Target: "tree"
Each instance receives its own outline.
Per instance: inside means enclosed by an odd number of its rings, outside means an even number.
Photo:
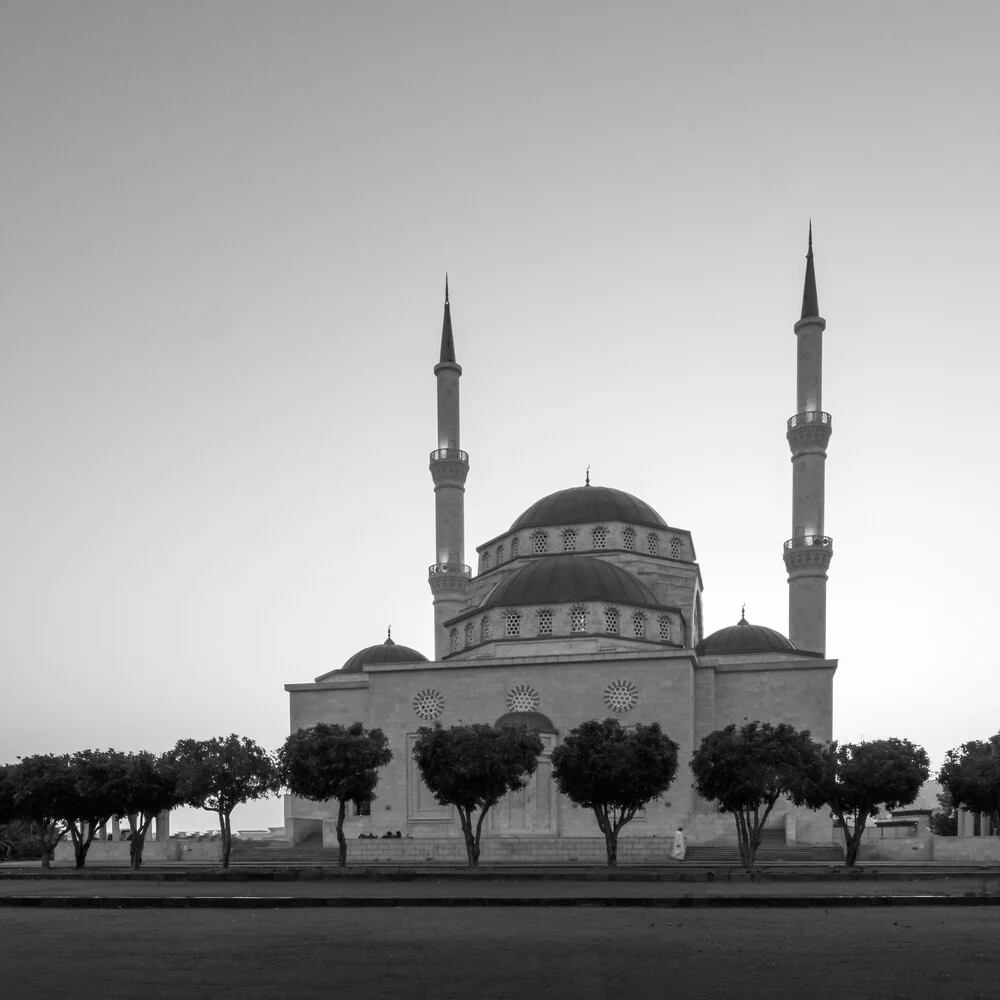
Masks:
[[[766,819],[779,797],[786,795],[797,805],[803,802],[803,775],[808,768],[815,766],[815,747],[807,731],[801,732],[786,724],[774,724],[751,721],[738,728],[733,723],[706,736],[692,758],[691,765],[697,791],[702,797],[717,802],[720,810],[734,814],[742,863],[752,869]]]
[[[366,730],[359,721],[349,726],[321,724],[291,733],[278,753],[278,769],[283,783],[294,794],[311,800],[324,802],[336,799],[338,804],[336,832],[339,850],[339,866],[346,865],[347,843],[342,831],[347,802],[361,803],[373,799],[379,776],[377,772],[392,760],[393,754],[388,745],[388,739],[380,729]]]
[[[232,841],[231,814],[237,805],[275,795],[280,787],[276,766],[271,756],[252,739],[232,735],[205,740],[183,739],[166,755],[177,781],[177,795],[180,803],[214,812],[218,816],[222,838],[222,865],[228,869]]]
[[[123,755],[117,773],[112,780],[109,791],[116,804],[115,816],[130,816],[131,834],[129,842],[130,865],[135,871],[141,867],[146,836],[156,816],[180,804],[177,775],[171,758],[166,754],[158,757],[147,751]]]
[[[552,753],[553,774],[559,790],[578,805],[593,809],[599,828],[605,837],[608,866],[616,866],[618,837],[622,828],[650,801],[664,794],[674,779],[678,764],[678,745],[662,732],[658,724],[638,725],[624,730],[617,719],[609,718],[602,722],[588,721],[573,729]]]
[[[478,867],[482,826],[490,810],[505,794],[522,789],[536,769],[543,746],[537,732],[522,727],[498,728],[483,724],[456,726],[445,729],[438,723],[433,727],[420,727],[413,748],[413,756],[425,784],[440,804],[456,806],[466,844],[469,868]],[[477,808],[480,812],[473,828],[473,814]]]
[[[937,796],[939,808],[932,813],[929,822],[929,828],[934,835],[952,837],[957,836],[958,828],[958,815],[950,794],[947,790],[942,790]]]
[[[121,815],[113,790],[115,780],[124,765],[125,754],[114,750],[84,750],[66,757],[67,780],[57,796],[55,808],[73,843],[76,869],[84,867],[87,854],[98,829],[114,815]]]
[[[1000,733],[983,741],[970,741],[948,751],[945,762],[936,777],[956,808],[963,808],[970,812],[984,814],[990,817],[994,830],[1000,832]]]
[[[13,791],[13,805],[15,814],[28,824],[34,838],[39,846],[43,868],[50,868],[55,849],[68,830],[61,820],[61,803],[68,793],[69,781],[68,757],[49,754],[18,758],[18,763],[8,767],[8,780]]]
[[[846,845],[846,867],[854,867],[861,841],[868,818],[879,815],[880,809],[892,810],[913,803],[929,774],[929,759],[924,749],[904,739],[889,738],[842,745],[833,742],[823,747],[817,747],[813,764],[809,770],[804,790],[806,804],[813,808],[828,806],[842,827]]]

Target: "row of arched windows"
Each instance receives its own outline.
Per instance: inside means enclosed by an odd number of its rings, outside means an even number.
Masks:
[[[523,630],[525,625],[524,616],[521,611],[513,609],[503,613],[501,617],[502,633],[503,637],[520,637],[526,634]],[[586,607],[576,605],[570,609],[570,633],[586,633],[588,629],[588,612]],[[613,635],[622,635],[621,611],[617,608],[609,606],[604,608],[604,632]],[[544,608],[537,612],[537,636],[550,636],[554,634],[554,615],[552,609]],[[647,615],[635,610],[630,617],[633,638],[647,638]],[[672,634],[671,621],[669,615],[659,615],[656,621],[658,641],[669,642]],[[491,638],[492,629],[490,616],[483,616],[479,622],[479,642],[488,642]],[[468,648],[476,644],[476,632],[475,623],[471,621],[464,625],[464,647]],[[459,652],[460,629],[455,627],[450,630],[451,652]]]
[[[530,535],[531,553],[538,555],[550,552],[548,533],[539,529]],[[578,538],[578,530],[574,528],[564,528],[557,537],[561,540],[561,552],[577,552]],[[606,526],[598,525],[591,529],[591,549],[602,550],[608,547],[609,532]],[[622,546],[625,551],[635,552],[639,543],[639,537],[635,528],[627,525],[622,532]],[[654,556],[659,554],[659,535],[654,532],[648,532],[645,540],[647,553]],[[669,549],[670,559],[680,559],[682,551],[682,542],[678,536],[671,536],[669,540]],[[505,561],[505,547],[503,542],[497,544],[492,554],[498,567]],[[513,538],[510,544],[510,560],[519,558],[520,539]],[[481,570],[485,572],[491,568],[491,551],[484,551],[481,556]]]

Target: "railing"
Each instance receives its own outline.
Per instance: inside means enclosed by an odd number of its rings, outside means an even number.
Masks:
[[[787,540],[784,544],[784,549],[788,550],[813,547],[824,548],[832,548],[833,540],[830,536],[816,535],[803,535]]]
[[[464,462],[468,462],[468,453],[461,449],[449,448],[436,449],[430,453],[430,462],[448,460]]]
[[[428,571],[430,576],[446,575],[471,577],[471,568],[469,565],[453,563],[439,563],[430,565]]]
[[[813,424],[832,425],[832,418],[829,413],[822,411],[808,411],[795,414],[787,420],[787,427],[789,431],[795,427]]]

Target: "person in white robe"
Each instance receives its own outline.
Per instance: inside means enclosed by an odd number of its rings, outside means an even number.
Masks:
[[[673,859],[677,861],[684,861],[686,854],[686,838],[682,827],[678,827],[674,835],[672,854]]]

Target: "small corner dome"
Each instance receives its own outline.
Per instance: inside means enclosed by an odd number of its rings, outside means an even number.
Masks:
[[[427,661],[427,657],[418,651],[407,646],[395,643],[390,636],[383,643],[367,647],[357,652],[346,661],[338,672],[345,673],[362,673],[367,666],[395,663]]]
[[[595,601],[646,607],[661,607],[660,603],[650,589],[636,577],[615,564],[596,558],[580,554],[561,554],[532,560],[499,582],[480,604],[481,608]]]
[[[511,527],[511,531],[527,528],[602,521],[624,521],[639,525],[666,528],[666,522],[651,506],[631,494],[612,488],[586,485],[555,492],[539,500],[520,515]]]
[[[548,717],[541,713],[533,711],[516,711],[507,713],[499,718],[494,725],[495,729],[523,727],[545,733],[558,735],[558,731]]]
[[[744,617],[735,625],[723,628],[707,636],[696,648],[697,655],[718,655],[786,651],[795,651],[796,648],[787,637],[770,628],[749,623]]]

